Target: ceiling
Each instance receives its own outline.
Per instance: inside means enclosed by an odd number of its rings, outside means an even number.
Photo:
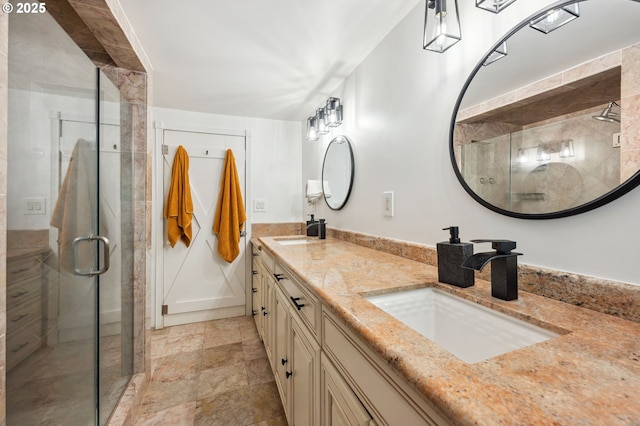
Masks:
[[[196,0],[174,1],[142,0],[119,0],[153,67],[153,90],[154,106],[218,114],[288,120],[302,120],[312,113],[394,27],[418,4],[421,0],[324,0],[320,2],[307,0]]]

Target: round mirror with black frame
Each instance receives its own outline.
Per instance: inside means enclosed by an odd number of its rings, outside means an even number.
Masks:
[[[333,210],[338,210],[342,209],[348,200],[353,185],[354,177],[354,157],[350,141],[347,137],[342,135],[334,138],[329,144],[325,153],[322,170],[322,185],[324,198],[328,207]]]
[[[640,3],[635,0],[590,0],[559,3],[526,19],[495,44],[476,66],[466,82],[456,103],[450,129],[450,156],[455,173],[465,190],[483,206],[506,216],[529,219],[546,219],[570,216],[594,209],[618,198],[640,184],[640,82],[636,77],[640,72],[640,32],[636,29],[640,18]],[[567,23],[553,30],[552,23],[563,21],[567,11]],[[508,55],[500,57],[506,45]],[[547,26],[541,29],[536,20]]]

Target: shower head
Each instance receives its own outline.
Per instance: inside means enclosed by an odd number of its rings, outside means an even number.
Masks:
[[[620,123],[620,113],[613,110],[613,108],[617,108],[619,111],[620,107],[616,102],[610,101],[600,115],[594,116],[591,118],[602,121],[614,123]]]

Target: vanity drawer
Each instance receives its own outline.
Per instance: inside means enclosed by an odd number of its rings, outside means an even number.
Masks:
[[[40,275],[31,278],[18,284],[12,284],[7,287],[7,306],[13,308],[35,297],[40,295],[41,291],[42,280]]]
[[[41,301],[40,297],[32,297],[31,299],[17,306],[12,306],[7,312],[7,330],[8,336],[19,332],[24,326],[35,321],[39,321],[42,317],[41,310]]]
[[[344,325],[326,312],[322,316],[323,325],[323,349],[345,380],[351,387],[360,400],[378,423],[393,425],[422,425],[443,426],[451,424],[441,416],[432,405],[418,395],[395,373],[390,370],[387,362],[374,353],[356,336]]]
[[[263,266],[268,270],[268,273],[273,274],[275,271],[275,261],[273,257],[268,251],[263,249],[261,254],[261,258]]]
[[[275,270],[277,275],[276,279],[287,298],[309,330],[319,340],[318,332],[321,313],[321,305],[316,297],[297,280],[294,275],[286,270],[280,264],[275,264]]]
[[[10,287],[28,279],[41,276],[42,274],[42,265],[40,256],[26,256],[15,259],[7,259],[7,286]]]
[[[14,334],[7,335],[6,346],[6,354],[7,370],[9,370],[36,350],[42,345],[42,340],[40,336],[42,335],[42,325],[40,319],[37,319],[25,327]]]

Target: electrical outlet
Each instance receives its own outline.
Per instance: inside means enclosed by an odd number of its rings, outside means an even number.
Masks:
[[[386,191],[388,192],[383,192],[383,212],[384,216],[389,217],[393,217],[394,213],[394,195],[393,191]]]
[[[254,199],[254,212],[266,212],[267,210],[267,203],[266,199]]]

